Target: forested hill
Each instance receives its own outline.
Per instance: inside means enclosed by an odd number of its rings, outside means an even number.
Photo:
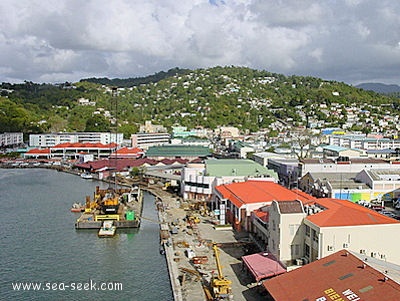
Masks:
[[[161,71],[152,75],[144,77],[130,78],[124,79],[116,78],[112,79],[106,78],[88,78],[80,80],[80,82],[90,82],[105,85],[117,87],[129,87],[136,86],[142,84],[146,84],[155,83],[166,78],[178,75],[183,75],[187,74],[191,72],[191,70],[187,69],[174,68],[167,71]]]
[[[118,101],[118,120],[119,130],[127,137],[138,130],[138,125],[147,120],[166,126],[181,125],[190,128],[198,126],[213,128],[232,125],[244,130],[255,131],[262,129],[270,129],[270,125],[277,120],[283,120],[294,126],[341,126],[346,122],[348,110],[360,112],[360,121],[355,127],[363,129],[367,123],[378,123],[386,114],[399,115],[399,99],[356,88],[341,82],[329,81],[314,77],[294,76],[286,76],[262,70],[231,66],[192,70],[180,69],[172,69],[167,72],[160,72],[150,77],[137,79],[137,84],[128,84],[132,79],[89,79],[78,82],[55,85],[26,82],[22,84],[1,83],[0,114],[0,132],[17,131],[28,133],[67,131],[108,131],[115,115],[113,102]],[[119,86],[118,95],[112,97],[107,82],[112,86]]]

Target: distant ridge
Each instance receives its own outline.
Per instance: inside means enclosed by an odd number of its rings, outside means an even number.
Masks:
[[[391,84],[390,85],[381,83],[363,83],[355,86],[356,88],[360,88],[364,90],[378,92],[376,93],[386,94],[399,93],[400,91],[400,87],[399,85]]]
[[[118,78],[110,79],[105,77],[103,78],[91,78],[81,79],[80,82],[85,82],[83,81],[111,86],[124,87],[130,87],[139,85],[144,84],[155,83],[163,79],[177,75],[182,75],[187,74],[191,71],[188,69],[173,68],[168,70],[167,72],[161,71],[152,75],[147,76],[143,77],[132,78],[122,79]]]

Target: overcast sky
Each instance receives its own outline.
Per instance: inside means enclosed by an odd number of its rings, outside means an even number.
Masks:
[[[0,82],[21,82],[25,80],[41,83],[74,82],[87,77],[123,78],[145,76],[176,67],[192,69],[231,65],[242,66],[290,75],[307,75],[354,84],[365,82],[377,82],[400,84],[400,1],[394,0],[286,0],[106,0],[0,0]]]

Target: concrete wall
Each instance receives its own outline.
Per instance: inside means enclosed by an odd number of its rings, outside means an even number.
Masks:
[[[348,249],[357,253],[365,252],[365,255],[374,257],[396,264],[400,264],[400,254],[399,250],[400,246],[400,242],[398,238],[398,233],[400,233],[400,224],[372,225],[345,227],[331,227],[319,228],[309,223],[308,224],[311,228],[316,230],[319,235],[318,257],[321,258],[329,255],[342,249]]]

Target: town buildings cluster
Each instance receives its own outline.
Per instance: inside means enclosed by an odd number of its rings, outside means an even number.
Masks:
[[[57,160],[63,162],[74,161],[73,168],[96,174],[100,178],[108,176],[112,170],[127,176],[131,175],[133,169],[148,177],[156,178],[167,187],[174,187],[184,199],[207,204],[218,225],[230,224],[235,231],[247,231],[263,252],[260,258],[246,258],[245,265],[251,271],[256,271],[254,265],[266,265],[267,273],[262,275],[252,272],[256,281],[283,274],[267,282],[264,286],[276,300],[294,300],[278,291],[280,277],[287,277],[289,282],[294,280],[282,273],[295,269],[297,273],[315,277],[318,269],[323,273],[325,263],[337,267],[347,265],[353,275],[365,264],[364,258],[400,265],[399,242],[395,239],[400,230],[399,215],[382,209],[389,204],[396,205],[400,195],[400,140],[386,138],[340,133],[335,129],[326,131],[322,139],[328,143],[316,146],[308,158],[302,158],[301,151],[294,143],[290,152],[276,151],[266,151],[264,141],[248,139],[235,128],[225,127],[211,133],[201,129],[188,130],[183,127],[174,127],[173,133],[167,133],[166,129],[148,122],[142,128],[140,133],[134,134],[129,142],[123,141],[122,135],[109,133],[56,133],[31,135],[29,140],[31,148],[24,153],[24,158],[32,160]],[[327,300],[331,295],[327,286],[323,291],[312,291],[316,300]],[[1,141],[13,141],[19,145],[22,134],[4,133]],[[399,281],[390,275],[375,274],[374,270],[374,277]],[[305,268],[308,264],[317,266],[316,271]],[[361,282],[372,281],[370,277],[360,278]],[[340,287],[345,293],[346,287]]]

